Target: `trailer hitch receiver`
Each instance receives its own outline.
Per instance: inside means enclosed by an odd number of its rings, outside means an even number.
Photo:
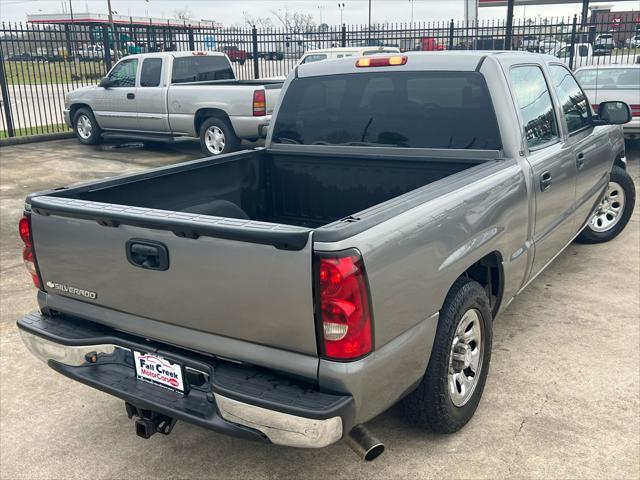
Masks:
[[[131,419],[135,417],[135,430],[137,435],[142,438],[149,439],[154,433],[160,433],[164,435],[169,435],[176,424],[177,420],[157,412],[137,407],[125,401],[125,406],[128,418]]]

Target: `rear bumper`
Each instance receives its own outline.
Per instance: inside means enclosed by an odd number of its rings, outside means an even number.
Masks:
[[[265,116],[230,116],[229,118],[235,132],[239,138],[250,139],[256,139],[266,135],[266,130],[265,126],[269,125],[271,119],[271,115],[267,115]]]
[[[232,436],[282,445],[309,448],[324,447],[341,439],[344,433],[343,425],[348,424],[353,414],[352,397],[328,394],[319,391],[312,385],[277,375],[267,370],[244,366],[134,337],[100,325],[68,317],[32,313],[19,320],[17,324],[25,344],[32,353],[56,371],[70,378],[120,398],[137,407],[150,410]],[[187,379],[185,395],[136,379],[132,358],[132,350],[158,354],[184,366]]]

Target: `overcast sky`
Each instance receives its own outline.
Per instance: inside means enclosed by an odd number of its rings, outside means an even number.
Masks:
[[[340,13],[337,0],[194,0],[112,0],[112,9],[122,15],[165,17],[172,17],[176,9],[189,8],[194,20],[214,20],[227,25],[242,24],[244,10],[254,17],[269,16],[271,11],[288,7],[293,10],[312,14],[317,22],[332,24],[340,24]],[[26,21],[26,13],[63,13],[63,3],[68,12],[68,0],[0,0],[0,20],[5,21]],[[454,18],[462,20],[464,13],[463,0],[414,0],[414,21],[430,21]],[[409,22],[411,14],[411,4],[409,0],[372,0],[372,22]],[[579,2],[575,4],[533,6],[516,8],[515,16],[521,18],[525,12],[527,17],[534,18],[538,16],[565,16],[580,12],[581,6]],[[367,23],[368,0],[344,0],[339,3],[345,3],[344,22],[348,24]],[[71,0],[74,14],[89,11],[93,13],[107,13],[107,0]],[[506,12],[505,8],[481,8],[480,19],[503,18]],[[635,2],[613,2],[606,2],[617,10],[638,9]]]

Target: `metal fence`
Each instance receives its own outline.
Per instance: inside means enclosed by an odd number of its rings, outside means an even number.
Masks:
[[[359,46],[397,46],[401,51],[474,50],[531,50],[556,55],[573,68],[589,64],[640,63],[640,18],[617,19],[613,23],[607,19],[581,21],[578,15],[568,18],[504,21],[486,21],[470,24],[455,21],[351,26],[340,26],[296,32],[279,29],[234,28],[220,29],[205,28],[184,23],[184,27],[130,24],[117,24],[115,33],[106,25],[42,25],[2,24],[0,31],[0,85],[2,104],[0,123],[0,137],[33,135],[67,131],[62,115],[65,91],[93,84],[106,74],[116,60],[129,54],[178,50],[215,50],[225,52],[233,63],[238,79],[285,77],[306,51],[319,48]]]

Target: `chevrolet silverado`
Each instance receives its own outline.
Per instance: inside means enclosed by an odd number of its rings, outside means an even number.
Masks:
[[[601,102],[596,115],[572,73],[557,58],[522,52],[417,52],[342,59],[300,65],[288,76],[264,148],[198,160],[109,179],[28,195],[19,228],[24,245],[23,257],[37,289],[40,308],[17,322],[28,350],[58,373],[122,399],[140,437],[170,432],[177,419],[245,439],[299,447],[322,447],[343,439],[367,461],[379,455],[385,447],[362,425],[400,401],[411,423],[443,434],[457,431],[471,419],[481,398],[491,360],[493,319],[574,239],[595,244],[616,237],[629,221],[634,205],[635,189],[627,171],[621,126],[630,119],[629,107],[621,102]]]

